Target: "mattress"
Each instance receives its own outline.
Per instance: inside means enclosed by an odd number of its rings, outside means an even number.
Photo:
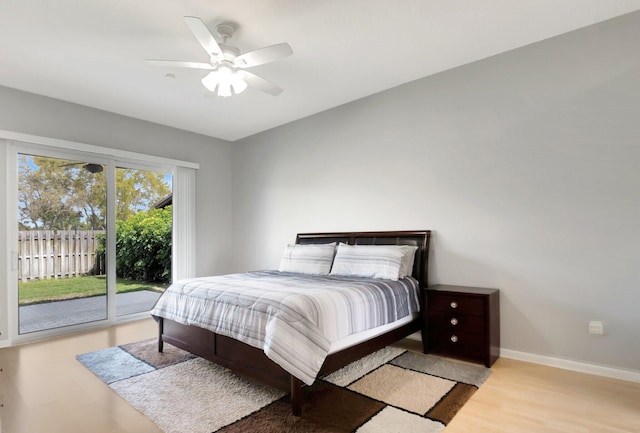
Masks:
[[[398,281],[353,277],[321,276],[270,271],[259,271],[239,274],[181,280],[171,285],[159,299],[151,314],[184,324],[197,326],[238,340],[263,350],[268,357],[294,376],[309,384],[313,382],[328,353],[372,337],[366,332],[377,333],[384,326],[401,326],[397,320],[408,320],[419,311],[419,283],[409,276]]]

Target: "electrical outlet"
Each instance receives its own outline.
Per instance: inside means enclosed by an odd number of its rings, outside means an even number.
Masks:
[[[604,327],[602,322],[600,321],[595,321],[593,320],[589,322],[588,327],[588,333],[592,335],[604,335]]]

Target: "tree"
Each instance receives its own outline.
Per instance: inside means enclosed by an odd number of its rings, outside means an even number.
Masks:
[[[156,203],[171,193],[171,190],[165,182],[162,174],[139,170],[131,169],[118,169],[116,172],[116,219],[121,221],[140,211],[149,209]]]
[[[73,171],[60,166],[60,161],[55,159],[25,155],[19,155],[19,214],[20,222],[26,227],[38,229],[65,229],[82,226],[82,214],[77,204],[78,195],[76,192],[78,188]]]
[[[83,164],[76,164],[72,161],[21,154],[19,158],[19,215],[22,226],[34,229],[46,229],[55,230],[76,228],[100,230],[106,228],[106,177],[104,172],[93,173],[84,169]],[[146,210],[171,192],[170,186],[165,183],[163,174],[142,170],[117,168],[116,173],[116,220],[123,220],[142,210]]]

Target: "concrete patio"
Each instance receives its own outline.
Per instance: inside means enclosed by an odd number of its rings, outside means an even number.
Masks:
[[[22,334],[60,327],[106,319],[106,296],[96,296],[87,298],[41,303],[19,307],[19,314],[20,334]],[[162,293],[146,290],[116,294],[116,315],[121,316],[150,310]]]

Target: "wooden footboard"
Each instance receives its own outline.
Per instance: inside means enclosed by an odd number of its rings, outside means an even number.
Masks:
[[[267,357],[262,350],[255,348],[237,340],[197,327],[185,325],[169,320],[154,316],[159,326],[158,350],[162,353],[165,342],[223,366],[235,372],[257,380],[262,383],[285,391],[290,393],[292,413],[298,417],[302,414],[302,381],[293,376]],[[346,365],[395,342],[417,331],[422,330],[421,320],[417,319],[405,325],[378,336],[370,340],[331,354],[326,358],[318,375],[320,377],[339,369]]]

